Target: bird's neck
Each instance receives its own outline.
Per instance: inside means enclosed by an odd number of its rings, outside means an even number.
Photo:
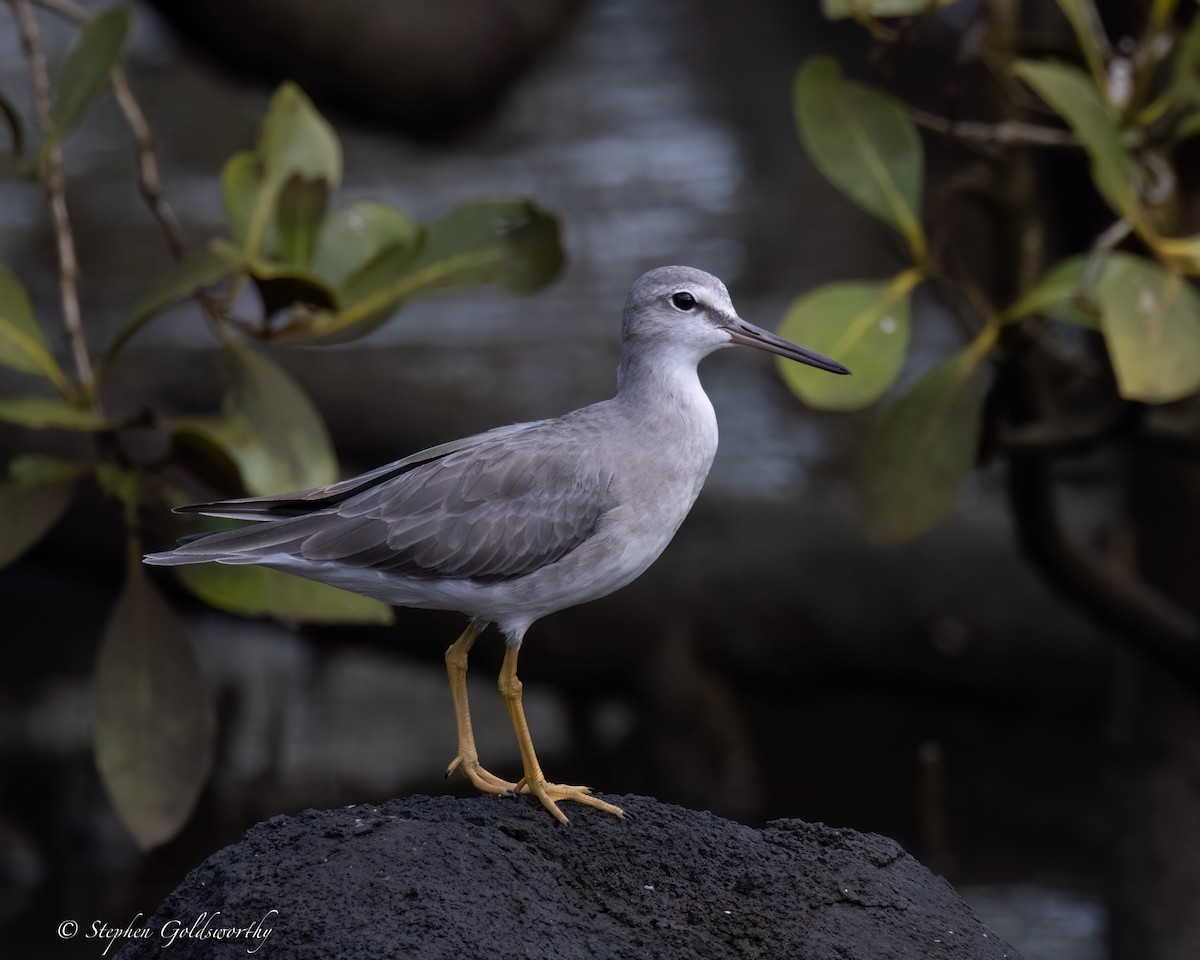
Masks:
[[[657,350],[625,350],[618,368],[616,400],[635,405],[649,413],[662,409],[665,404],[685,407],[700,406],[712,408],[700,384],[697,367],[700,357],[682,347],[666,345]]]
[[[701,385],[697,367],[700,357],[694,355],[658,355],[648,352],[631,355],[627,350],[618,369],[618,390],[613,402],[634,427],[635,446],[645,458],[648,474],[658,477],[668,495],[689,506],[695,500],[714,459],[718,442],[718,428],[714,408]]]

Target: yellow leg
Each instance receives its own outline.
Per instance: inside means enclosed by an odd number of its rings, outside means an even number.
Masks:
[[[517,786],[521,791],[535,794],[546,809],[562,823],[567,823],[568,819],[557,806],[558,801],[569,800],[579,802],[618,816],[623,816],[622,810],[591,795],[588,787],[547,783],[537,759],[522,704],[522,684],[515,673],[519,647],[511,645],[507,647],[498,685],[500,692],[504,698],[512,721],[522,759],[524,776]]]
[[[469,780],[482,792],[501,794],[514,792],[518,785],[493,775],[480,765],[474,739],[466,685],[468,654],[478,636],[488,624],[486,620],[472,620],[461,636],[446,650],[445,659],[455,710],[458,739],[458,753],[445,772],[447,777],[460,767]]]

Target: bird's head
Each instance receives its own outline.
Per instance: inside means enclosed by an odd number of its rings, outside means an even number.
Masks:
[[[838,374],[849,374],[849,370],[835,361],[797,345],[743,320],[737,315],[725,286],[718,278],[695,268],[680,266],[666,266],[649,271],[636,281],[625,304],[622,332],[623,343],[629,346],[655,347],[677,353],[697,362],[709,353],[727,346],[747,345]]]

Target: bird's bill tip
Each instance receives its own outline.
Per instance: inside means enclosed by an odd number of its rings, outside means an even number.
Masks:
[[[848,375],[852,372],[847,367],[828,357],[793,343],[766,330],[738,318],[730,330],[731,340],[736,344],[749,346],[779,355],[785,358],[840,375]]]

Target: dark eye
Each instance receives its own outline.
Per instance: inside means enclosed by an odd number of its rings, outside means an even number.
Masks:
[[[690,311],[695,307],[696,301],[693,295],[685,291],[674,294],[670,299],[676,308],[685,311]]]

